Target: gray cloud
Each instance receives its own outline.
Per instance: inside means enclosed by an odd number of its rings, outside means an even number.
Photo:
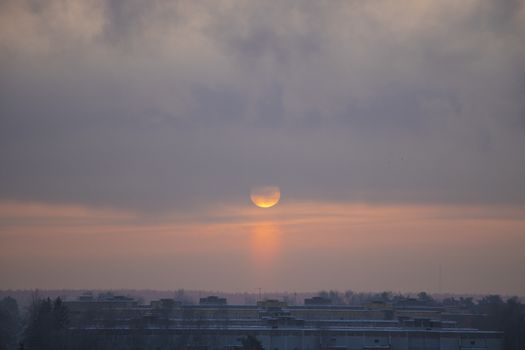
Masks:
[[[206,202],[212,204],[245,200],[248,187],[263,183],[279,184],[290,199],[474,203],[525,203],[525,167],[522,152],[525,148],[525,49],[522,41],[525,23],[525,8],[519,1],[477,2],[440,1],[435,3],[402,1],[352,2],[269,2],[251,3],[220,1],[89,2],[53,0],[39,3],[9,1],[0,6],[0,161],[0,198],[9,199],[81,203],[157,210]]]

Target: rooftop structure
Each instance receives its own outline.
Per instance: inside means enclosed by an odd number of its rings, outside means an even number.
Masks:
[[[329,299],[318,296],[314,296],[314,297],[305,299],[304,302],[305,305],[328,305],[332,304],[332,301]]]
[[[209,297],[201,298],[200,297],[199,304],[202,305],[225,305],[228,303],[227,302],[226,298],[221,298],[217,296],[207,296]]]

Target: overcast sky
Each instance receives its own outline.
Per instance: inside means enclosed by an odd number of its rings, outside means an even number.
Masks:
[[[27,252],[10,240],[20,225],[27,225],[34,203],[48,207],[45,215],[71,207],[94,212],[100,224],[99,210],[131,214],[136,218],[124,226],[175,217],[180,221],[198,217],[199,226],[216,220],[215,210],[249,205],[248,192],[253,186],[272,185],[281,187],[283,207],[311,203],[339,203],[346,208],[358,203],[380,207],[429,208],[507,208],[481,211],[509,219],[513,238],[503,239],[498,225],[485,237],[499,237],[501,256],[511,247],[524,242],[525,164],[525,7],[522,1],[443,0],[439,1],[125,1],[9,0],[0,2],[0,199],[4,212],[0,217],[0,239],[16,253],[1,268],[6,275],[6,264],[24,276],[37,272],[21,262]],[[498,280],[450,288],[457,289],[525,292],[525,285],[515,281],[524,269],[514,271],[513,282],[500,288]],[[516,251],[493,275],[525,262]],[[28,278],[12,279],[6,287],[35,287]],[[302,288],[341,287],[345,284],[322,280]],[[189,287],[207,285],[175,274]],[[48,286],[77,286],[65,278]],[[339,236],[348,229],[345,222],[338,219]],[[287,279],[267,282],[276,290]],[[137,255],[130,254],[121,264],[137,261]],[[220,220],[237,223],[238,216],[224,218]],[[279,268],[296,271],[284,262]],[[298,255],[297,266],[308,261]],[[228,288],[228,284],[214,284],[210,287]],[[249,282],[232,288],[251,288]],[[384,288],[398,288],[394,281]],[[428,269],[435,269],[437,257]],[[94,278],[93,285],[104,285]]]

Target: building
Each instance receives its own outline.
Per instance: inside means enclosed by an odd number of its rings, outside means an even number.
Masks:
[[[68,330],[68,340],[72,349],[80,342],[97,343],[97,349],[157,349],[161,350],[184,349],[239,349],[243,338],[250,336],[256,337],[265,349],[276,350],[366,349],[417,350],[502,350],[502,336],[501,332],[485,331],[464,327],[456,320],[447,319],[450,310],[421,306],[394,305],[374,303],[363,306],[316,304],[293,306],[277,300],[266,300],[253,305],[228,305],[225,299],[214,296],[202,298],[198,305],[184,305],[171,299],[152,301],[150,305],[141,305],[137,302],[115,296],[107,298],[69,302],[65,305],[76,307],[75,312],[80,315]],[[107,302],[117,300],[126,300],[127,304],[112,304]],[[90,303],[102,303],[93,309]],[[461,314],[454,314],[457,319],[461,320]],[[113,316],[110,323],[106,315]],[[86,307],[83,311],[79,308],[82,304]]]

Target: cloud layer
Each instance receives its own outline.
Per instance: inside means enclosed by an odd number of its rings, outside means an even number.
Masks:
[[[250,186],[279,184],[285,199],[396,202],[525,204],[525,164],[522,153],[525,148],[525,6],[519,1],[403,1],[259,2],[215,1],[4,1],[0,6],[0,193],[1,199],[102,205],[145,210],[156,210],[203,204],[246,201]]]

